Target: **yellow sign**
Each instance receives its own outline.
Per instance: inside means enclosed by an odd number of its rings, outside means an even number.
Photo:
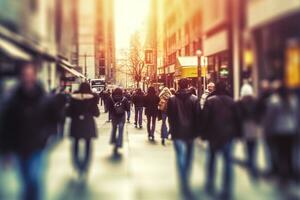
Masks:
[[[300,87],[300,46],[298,45],[294,45],[292,46],[287,48],[286,55],[286,78],[285,76],[286,83],[289,88],[295,88]]]
[[[198,77],[198,73],[197,68],[198,67],[192,66],[188,67],[181,67],[180,72],[178,75],[181,77],[179,78],[196,78]],[[206,77],[207,73],[207,67],[205,66],[204,65],[201,69],[201,75],[202,77]]]

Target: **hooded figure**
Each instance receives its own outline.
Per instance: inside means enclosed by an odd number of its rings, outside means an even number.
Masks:
[[[97,104],[98,99],[94,96],[92,92],[88,83],[81,83],[79,90],[72,95],[70,105],[68,110],[68,114],[71,118],[70,136],[74,139],[73,154],[74,164],[79,173],[81,177],[87,170],[90,158],[91,144],[91,139],[97,137],[96,126],[94,119],[94,117],[98,117],[100,114]],[[79,142],[82,138],[85,142],[85,149],[83,159],[80,155],[79,148]]]
[[[111,138],[110,143],[115,146],[114,147],[114,155],[117,155],[118,151],[118,148],[121,148],[123,143],[123,136],[125,120],[125,116],[126,112],[130,110],[130,105],[128,101],[124,95],[122,89],[118,88],[116,88],[112,93],[112,95],[108,101],[108,107],[110,114],[111,112],[112,126]],[[117,129],[118,131],[118,136],[117,133]]]
[[[100,114],[99,109],[97,105],[97,99],[92,92],[88,83],[82,83],[78,91],[71,95],[71,99],[70,106],[68,112],[68,114],[71,118],[71,124],[70,135],[72,138],[79,139],[91,139],[96,137],[97,136],[96,127],[94,119],[94,117],[98,117]]]

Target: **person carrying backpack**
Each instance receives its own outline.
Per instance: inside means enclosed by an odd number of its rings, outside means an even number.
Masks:
[[[110,143],[115,146],[114,147],[113,151],[114,155],[118,155],[118,148],[121,148],[123,143],[123,135],[125,120],[125,113],[130,110],[130,105],[128,101],[124,95],[123,96],[123,92],[121,88],[116,88],[113,92],[111,97],[109,98],[108,103],[108,109],[111,114],[112,123],[112,127],[111,138]],[[117,129],[118,131],[118,136],[117,133]]]

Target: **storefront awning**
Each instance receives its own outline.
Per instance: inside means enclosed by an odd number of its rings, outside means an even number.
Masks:
[[[64,60],[60,60],[59,62],[59,66],[60,66],[66,71],[79,78],[86,78],[83,74],[74,69],[75,66],[68,62],[69,61]]]
[[[24,61],[28,61],[32,60],[32,56],[14,44],[2,38],[0,38],[0,51],[8,57],[17,60]]]
[[[31,41],[19,34],[15,33],[0,25],[0,37],[5,41],[13,45],[17,48],[23,51],[23,52],[31,55],[31,59],[36,56],[51,62],[56,62],[57,60],[57,56],[55,52],[55,50],[51,51],[47,47],[47,45],[42,46],[38,43]]]

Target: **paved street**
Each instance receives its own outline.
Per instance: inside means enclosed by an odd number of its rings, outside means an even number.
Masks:
[[[102,114],[97,122],[99,133],[98,139],[93,142],[93,157],[87,179],[85,183],[80,181],[72,166],[71,157],[71,141],[67,138],[55,146],[49,155],[48,168],[46,178],[46,195],[48,200],[97,200],[101,199],[108,200],[147,200],[154,199],[169,200],[179,199],[180,195],[177,189],[177,180],[175,164],[175,157],[171,141],[168,141],[166,147],[162,147],[159,140],[155,143],[148,143],[146,136],[146,129],[135,129],[132,123],[126,125],[124,141],[124,147],[121,152],[122,156],[119,158],[112,158],[112,148],[109,144],[110,128],[110,124],[105,122],[107,118],[107,114]],[[235,164],[235,195],[236,199],[246,200],[261,199],[281,199],[272,183],[261,181],[252,184],[244,168]],[[205,178],[205,153],[202,145],[197,141],[194,162],[192,180],[193,190],[198,199],[210,199],[203,191],[203,186]],[[15,199],[14,195],[8,195],[14,193],[18,188],[17,182],[12,175],[2,175],[2,177],[9,176],[5,179],[11,182],[4,187],[9,191],[1,192],[6,194],[3,199]],[[243,152],[240,145],[236,145],[236,152],[237,156],[243,156]],[[262,148],[260,151],[260,166],[264,167]],[[220,176],[222,166],[218,166]],[[157,139],[159,139],[159,134],[157,133]],[[220,183],[220,177],[217,182]]]

